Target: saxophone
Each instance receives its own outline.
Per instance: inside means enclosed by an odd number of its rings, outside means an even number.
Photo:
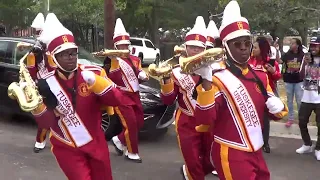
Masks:
[[[9,85],[8,90],[8,95],[11,99],[16,100],[17,100],[19,105],[21,109],[22,110],[26,112],[30,112],[36,109],[43,101],[42,97],[39,93],[37,87],[30,74],[24,61],[31,52],[31,51],[27,53],[20,59],[19,63],[20,67],[19,74],[19,82],[13,82]]]

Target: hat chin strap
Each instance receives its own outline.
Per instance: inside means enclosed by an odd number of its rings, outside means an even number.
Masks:
[[[55,63],[58,67],[60,69],[65,72],[66,72],[70,73],[75,71],[75,69],[76,71],[78,67],[77,66],[72,70],[70,71],[66,70],[63,68],[61,66],[58,62],[55,57],[55,55],[52,55],[52,57]],[[78,59],[77,60],[78,62]]]
[[[227,43],[225,41],[224,45],[229,55],[232,59],[233,61],[241,65],[241,64],[245,64],[246,63],[250,60],[250,55],[248,58],[245,62],[242,62],[242,63],[236,60],[233,56],[229,48]]]

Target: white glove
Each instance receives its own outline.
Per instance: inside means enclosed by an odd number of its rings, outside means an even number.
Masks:
[[[204,66],[206,67],[203,67],[193,72],[198,75],[199,75],[204,79],[208,80],[208,81],[212,82],[212,68],[208,66]]]
[[[88,85],[92,85],[94,84],[96,79],[95,78],[95,74],[91,71],[84,70],[86,71],[82,71],[81,74],[83,78],[86,82]]]
[[[280,98],[273,96],[271,97],[269,97],[266,102],[267,103],[265,103],[271,114],[275,114],[279,113],[284,109],[284,105],[282,101],[281,102]]]
[[[144,80],[148,78],[145,72],[143,71],[142,71],[138,74],[138,78],[142,80]]]

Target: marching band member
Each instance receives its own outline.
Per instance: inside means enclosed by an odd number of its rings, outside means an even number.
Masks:
[[[220,38],[219,30],[218,29],[214,21],[212,20],[210,20],[207,29],[207,34],[206,49],[215,48],[216,46],[216,39]],[[213,63],[211,66],[211,67],[213,70],[217,70],[221,68],[221,67],[220,63]],[[213,141],[213,133],[209,132],[207,133],[210,133],[212,137],[212,142],[208,145],[210,149]],[[212,172],[213,175],[217,176],[217,172],[218,171],[214,170]],[[200,80],[196,86],[199,86],[197,85],[201,84],[201,80]]]
[[[48,73],[46,77],[39,79],[37,85],[40,93],[43,97],[44,102],[36,109],[32,113],[40,127],[45,128],[50,128],[50,140],[52,145],[51,149],[59,165],[69,180],[112,180],[112,176],[108,148],[101,126],[101,115],[100,107],[103,105],[117,106],[122,105],[131,105],[135,103],[117,89],[116,90],[114,83],[107,77],[105,72],[102,68],[95,66],[86,66],[77,64],[78,57],[78,47],[74,42],[74,37],[72,33],[61,24],[54,14],[51,16],[47,16],[46,23],[40,36],[39,40],[46,44],[47,49],[57,66],[56,70]]]
[[[210,20],[207,28],[207,34],[206,49],[212,48],[216,47],[215,40],[220,37],[218,28],[217,27],[214,21],[212,20]]]
[[[114,108],[116,112],[120,118],[123,128],[122,132],[118,135],[112,138],[112,142],[118,154],[122,156],[126,146],[125,157],[129,160],[136,162],[141,163],[142,161],[138,153],[138,135],[139,129],[143,127],[144,121],[144,114],[142,105],[140,100],[139,89],[139,81],[148,81],[148,76],[142,69],[141,63],[140,59],[134,56],[129,55],[129,57],[117,57],[111,58],[111,65],[108,76],[126,96],[130,98],[135,102],[135,106],[128,106],[122,105]],[[113,40],[114,42],[114,48],[118,50],[129,50],[130,40],[130,36],[126,31],[121,19],[119,17],[116,21]]]
[[[161,88],[161,97],[163,102],[168,105],[173,104],[177,98],[178,104],[178,108],[175,115],[176,122],[175,120],[178,142],[179,146],[186,164],[181,167],[181,172],[185,180],[204,180],[206,175],[212,172],[213,168],[209,160],[210,154],[210,148],[213,137],[210,133],[198,133],[195,129],[196,124],[195,123],[194,114],[196,101],[192,97],[193,91],[199,80],[199,76],[184,75],[180,71],[181,69],[178,64],[172,71],[171,77],[165,77],[160,80]],[[205,50],[206,36],[206,26],[203,17],[198,16],[194,25],[193,29],[188,32],[185,38],[186,52],[186,56],[193,56],[202,52]]]
[[[288,112],[287,108],[281,100],[273,94],[272,90],[269,85],[267,75],[262,71],[254,71],[248,64],[252,46],[250,38],[251,36],[247,19],[241,16],[240,8],[237,2],[233,0],[225,8],[221,27],[220,28],[220,36],[227,53],[226,68],[214,73],[209,66],[200,69],[194,72],[200,75],[203,80],[202,84],[197,87],[197,104],[195,112],[196,121],[198,125],[196,128],[198,132],[212,131],[214,134],[214,142],[212,145],[212,160],[218,173],[220,180],[244,180],[242,179],[250,180],[261,179],[266,180],[270,179],[270,174],[262,154],[261,148],[264,144],[262,134],[263,116],[266,109],[272,119],[279,119],[285,116]]]
[[[207,28],[207,34],[206,49],[215,48],[221,48],[219,43],[220,37],[219,31],[214,21],[212,20],[210,20],[210,21]],[[215,71],[215,70],[219,70],[220,68],[224,66],[225,65],[221,62],[216,62],[211,64],[211,68]],[[199,81],[197,85],[198,86],[203,81]]]
[[[42,44],[37,44],[30,54],[27,57],[27,67],[30,74],[34,80],[38,79],[39,78],[44,74],[55,69],[56,67],[50,55],[46,55],[45,51],[41,51],[42,47],[36,47]],[[34,153],[38,153],[45,148],[46,144],[46,137],[48,130],[49,129],[46,129],[38,128],[36,137],[36,141],[34,147]],[[44,15],[41,13],[39,13],[33,21],[31,27],[35,29],[36,31],[36,38],[38,38],[39,37],[43,27],[45,23]]]

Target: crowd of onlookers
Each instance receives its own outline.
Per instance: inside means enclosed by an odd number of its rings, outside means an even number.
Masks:
[[[299,38],[291,38],[289,51],[281,55],[277,41],[277,39],[275,42],[271,36],[259,36],[255,41],[253,45],[252,54],[249,64],[256,69],[260,68],[266,71],[269,79],[269,84],[276,96],[279,96],[278,81],[282,78],[285,85],[287,100],[287,105],[289,110],[288,119],[285,125],[289,129],[296,119],[298,120],[302,138],[303,140],[303,145],[295,151],[300,154],[313,152],[314,149],[317,160],[320,160],[320,133],[318,130],[318,140],[315,146],[313,145],[309,135],[307,125],[312,112],[316,113],[315,120],[319,131],[320,129],[320,37],[314,38],[311,39],[308,53],[304,53],[302,44]],[[270,127],[270,121],[265,115],[265,126],[263,130],[264,140],[265,143],[263,149],[265,152],[270,153],[270,148],[268,143]],[[296,103],[298,111],[298,116],[295,115],[294,110],[294,98]]]

